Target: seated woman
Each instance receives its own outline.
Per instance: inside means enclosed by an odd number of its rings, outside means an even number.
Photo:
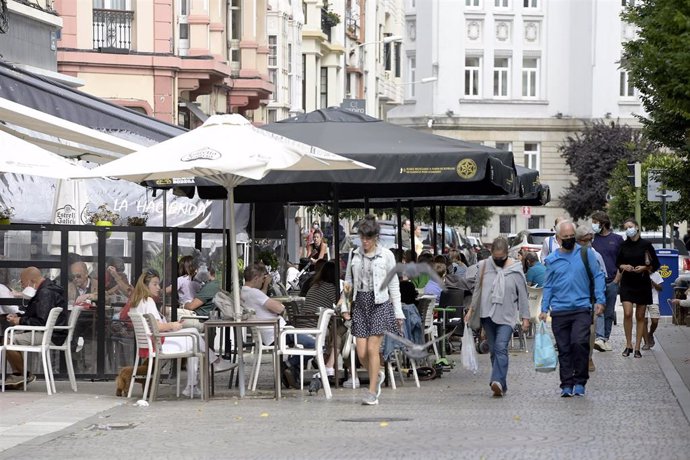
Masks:
[[[200,283],[194,280],[198,270],[198,266],[193,256],[187,255],[180,258],[178,264],[178,273],[177,284],[178,302],[179,308],[186,308],[185,305],[193,300],[201,287]],[[171,294],[171,286],[166,287],[166,294]]]
[[[304,304],[300,311],[300,316],[305,315],[310,315],[313,317],[305,318],[299,318],[296,322],[298,328],[317,328],[318,316],[322,308],[332,308],[338,301],[338,292],[336,287],[335,266],[335,262],[328,260],[314,276],[311,286],[306,295]],[[331,352],[333,349],[333,338],[330,333],[330,328],[327,337],[327,347],[328,357],[326,361],[327,376],[332,376],[334,372],[335,354]],[[339,350],[341,341],[340,338],[346,331],[345,327],[341,325],[338,331],[338,337],[336,337],[336,346]]]
[[[423,294],[426,295],[431,295],[435,296],[436,304],[438,304],[442,292],[444,288],[444,285],[440,285],[432,279],[429,280],[424,287]],[[432,266],[439,277],[443,280],[446,275],[446,264],[438,262],[434,262]]]
[[[143,314],[150,313],[155,317],[158,323],[159,332],[168,332],[183,331],[199,335],[195,328],[184,328],[182,321],[167,322],[157,309],[154,299],[160,294],[160,277],[157,271],[152,269],[146,269],[137,281],[131,300],[133,311]],[[187,385],[183,393],[186,397],[193,393],[195,397],[200,395],[197,382],[198,372],[198,358],[190,358],[187,367]],[[178,352],[191,350],[193,346],[192,338],[184,336],[180,337],[166,337],[162,345],[164,352]],[[209,350],[209,362],[215,366],[215,372],[227,371],[232,366],[231,362],[220,358],[213,350]],[[205,350],[205,341],[199,336],[199,346]]]

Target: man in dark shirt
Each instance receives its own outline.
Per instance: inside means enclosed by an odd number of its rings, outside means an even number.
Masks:
[[[67,304],[63,288],[51,280],[43,278],[38,268],[34,267],[27,267],[19,274],[24,297],[29,298],[28,303],[24,309],[24,314],[9,314],[7,319],[11,326],[21,325],[28,326],[45,326],[47,319],[52,308],[59,307],[63,310],[57,318],[56,326],[67,326],[68,313]],[[23,385],[24,368],[22,352],[7,350],[6,356],[13,369],[13,375],[8,378],[6,384],[10,388],[16,388]],[[32,331],[14,333],[14,343],[18,345],[39,345],[43,338],[43,332],[34,333],[32,342]],[[56,345],[62,345],[66,338],[67,332],[63,330],[54,330],[52,337],[52,343]],[[35,380],[35,375],[27,373],[27,384]]]
[[[618,293],[620,279],[621,275],[618,271],[616,264],[616,259],[621,246],[623,242],[623,238],[619,235],[611,231],[611,223],[607,214],[602,211],[595,211],[591,217],[593,230],[595,234],[592,246],[603,258],[607,273],[605,294],[606,300],[604,315],[596,318],[596,339],[594,343],[594,348],[599,351],[611,351],[612,347],[609,343],[610,336],[615,314],[615,306]]]

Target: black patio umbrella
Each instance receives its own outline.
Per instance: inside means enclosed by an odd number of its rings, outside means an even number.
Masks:
[[[336,108],[327,108],[267,125],[263,129],[375,166],[376,170],[299,172],[272,172],[260,181],[248,181],[234,189],[237,202],[278,202],[311,203],[329,201],[336,192],[338,199],[425,197],[453,195],[506,195],[517,192],[516,172],[512,153],[388,123],[372,117]]]

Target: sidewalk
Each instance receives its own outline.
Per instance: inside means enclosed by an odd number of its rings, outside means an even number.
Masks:
[[[592,374],[585,398],[559,399],[558,373],[540,374],[533,371],[531,353],[511,352],[508,395],[500,400],[490,397],[488,355],[479,355],[480,372],[475,376],[458,366],[440,379],[422,383],[418,390],[410,379],[396,390],[384,388],[379,406],[361,406],[361,390],[335,389],[333,400],[326,401],[322,392],[312,398],[306,391],[287,390],[279,402],[271,398],[269,366],[262,366],[259,395],[240,400],[232,397],[205,402],[174,398],[174,388],[162,387],[163,399],[147,407],[132,406],[135,400],[114,397],[114,382],[79,383],[79,394],[70,393],[68,382],[59,382],[58,395],[46,397],[43,382],[32,383],[29,392],[0,393],[0,458],[122,458],[145,455],[152,458],[468,458],[615,458],[652,457],[656,459],[687,458],[690,441],[690,424],[682,409],[684,392],[688,395],[688,366],[682,354],[690,352],[690,328],[662,323],[656,337],[659,345],[639,359],[621,357],[624,341],[621,323],[613,328],[613,352],[594,353],[597,371]],[[227,384],[227,374],[222,375],[219,385]],[[459,355],[450,356],[459,362]]]

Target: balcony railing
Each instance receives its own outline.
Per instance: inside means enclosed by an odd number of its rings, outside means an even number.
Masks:
[[[103,51],[120,52],[128,52],[131,48],[132,24],[135,12],[119,10],[93,9],[93,48]]]

